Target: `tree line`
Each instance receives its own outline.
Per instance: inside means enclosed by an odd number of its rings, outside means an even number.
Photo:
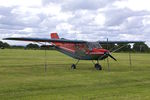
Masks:
[[[135,43],[132,45],[124,43],[112,44],[106,44],[102,45],[102,47],[109,50],[113,52],[113,51],[117,50],[117,52],[150,52],[150,47],[149,49],[148,45],[143,42],[139,43]]]
[[[150,48],[144,43],[136,43],[132,45],[132,46],[128,44],[102,44],[102,47],[111,51],[113,51],[118,50],[115,52],[150,52]],[[12,46],[5,42],[0,41],[0,49],[6,49],[4,48],[15,49],[32,49],[36,50],[41,49],[45,49],[54,50],[53,46],[49,45],[47,46],[48,45],[43,45],[39,46],[39,45],[31,43],[25,46]]]
[[[6,49],[4,48],[11,49],[32,49],[36,50],[41,49],[46,49],[53,50],[54,48],[50,45],[42,45],[40,46],[36,44],[31,43],[26,45],[26,46],[10,45],[8,43],[0,41],[0,49]]]

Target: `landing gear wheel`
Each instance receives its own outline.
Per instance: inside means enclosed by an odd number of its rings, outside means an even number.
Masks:
[[[71,69],[76,69],[76,65],[74,64],[72,64],[71,67]]]
[[[96,71],[97,70],[102,70],[102,66],[98,64],[95,64]]]

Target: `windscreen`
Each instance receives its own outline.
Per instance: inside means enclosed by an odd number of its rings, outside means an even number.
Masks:
[[[102,48],[100,44],[98,43],[100,42],[87,42],[88,47],[91,51],[93,48]]]

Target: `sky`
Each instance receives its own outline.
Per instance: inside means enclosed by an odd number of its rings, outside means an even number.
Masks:
[[[130,41],[139,40],[146,41],[146,44],[150,45],[150,0],[0,0],[0,39],[8,37],[29,37],[46,38],[50,38],[50,33],[57,32],[61,38],[92,41],[105,40],[108,38],[110,41],[117,40],[117,41],[121,40],[126,41],[126,40]],[[6,41],[12,45],[22,45],[28,44],[25,42]]]

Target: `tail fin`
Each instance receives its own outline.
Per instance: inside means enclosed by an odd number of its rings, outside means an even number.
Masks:
[[[57,33],[51,33],[51,39],[59,39],[59,37]]]

